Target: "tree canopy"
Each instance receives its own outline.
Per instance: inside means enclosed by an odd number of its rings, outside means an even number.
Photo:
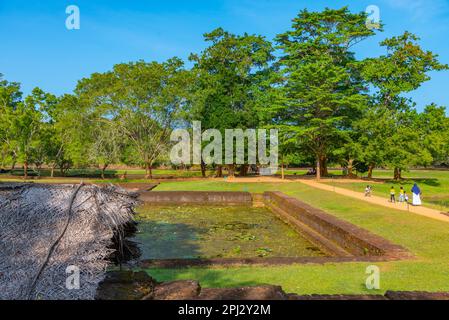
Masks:
[[[2,170],[14,169],[18,165],[23,166],[25,178],[30,168],[39,171],[45,164],[53,173],[57,168],[64,175],[70,168],[95,166],[101,169],[103,179],[108,166],[119,164],[140,166],[146,169],[147,176],[151,178],[153,166],[167,163],[171,145],[170,133],[178,127],[191,128],[192,121],[201,121],[202,129],[241,129],[274,128],[279,130],[279,146],[281,165],[290,164],[316,166],[317,178],[326,175],[329,163],[342,165],[347,168],[348,175],[354,175],[354,171],[367,172],[370,178],[375,167],[388,167],[395,170],[395,178],[400,179],[402,171],[414,166],[449,165],[449,121],[445,107],[431,103],[420,112],[408,94],[430,79],[431,72],[448,70],[448,66],[439,62],[438,55],[421,47],[419,37],[409,32],[383,40],[379,45],[385,51],[381,56],[358,59],[355,53],[358,45],[382,30],[383,26],[376,31],[366,26],[367,13],[355,13],[345,7],[314,12],[302,9],[292,21],[291,27],[271,41],[260,35],[244,33],[239,36],[219,28],[204,34],[205,49],[188,57],[191,67],[187,68],[182,60],[176,57],[160,62],[142,60],[114,65],[110,71],[93,74],[79,81],[73,93],[57,97],[36,87],[28,96],[23,96],[19,83],[6,81],[0,73],[0,154]],[[250,163],[228,165],[231,175],[236,170],[245,175]],[[205,176],[206,163],[202,161],[201,168]],[[213,166],[221,176],[221,165]]]

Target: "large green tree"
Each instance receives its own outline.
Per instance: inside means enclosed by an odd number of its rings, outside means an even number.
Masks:
[[[406,31],[403,35],[383,40],[380,45],[386,49],[387,53],[377,58],[373,58],[365,60],[362,73],[363,77],[373,85],[375,91],[372,98],[371,105],[374,110],[370,112],[371,116],[378,114],[380,119],[372,118],[373,123],[365,122],[366,127],[361,126],[360,129],[369,133],[367,140],[375,141],[377,147],[382,149],[381,154],[386,158],[381,158],[377,155],[369,159],[371,167],[381,164],[386,164],[394,168],[394,179],[401,179],[401,171],[412,165],[420,163],[428,163],[432,160],[428,151],[422,143],[420,137],[416,137],[417,131],[413,121],[417,119],[414,110],[414,103],[402,95],[420,87],[423,82],[430,80],[429,72],[449,69],[447,65],[439,63],[436,55],[429,51],[422,49],[418,42],[420,38]],[[366,130],[382,121],[388,121],[381,124],[389,123],[384,133],[377,129],[372,131]]]
[[[173,58],[163,63],[153,62],[149,63],[142,61],[119,64],[114,66],[113,70],[102,74],[94,74],[89,78],[79,82],[76,91],[82,104],[86,106],[85,115],[95,121],[102,121],[116,126],[115,130],[131,145],[138,163],[144,166],[147,172],[147,177],[152,178],[152,167],[154,163],[168,147],[169,137],[174,124],[187,101],[187,93],[190,83],[190,73],[184,69],[182,61],[177,58]]]
[[[192,106],[190,119],[200,121],[204,129],[214,128],[220,130],[224,135],[224,130],[236,128],[242,129],[257,128],[259,121],[257,110],[258,103],[267,78],[271,72],[270,63],[274,60],[272,44],[262,36],[245,34],[237,35],[224,31],[221,27],[204,35],[204,40],[211,44],[200,54],[191,54],[190,59],[194,64],[192,72],[195,76],[193,91],[191,98]],[[241,169],[241,173],[245,173],[248,166],[244,164]],[[234,174],[234,165],[229,165],[230,174]],[[221,175],[221,165],[217,165],[219,175]],[[202,166],[204,177],[205,171],[204,162]]]
[[[11,118],[13,114],[22,100],[22,93],[20,90],[20,84],[13,82],[9,82],[3,78],[3,74],[0,74],[0,142],[1,164],[3,168],[8,161],[12,164],[12,169],[14,168],[18,155],[18,150],[15,138],[10,129]]]
[[[65,175],[69,169],[75,165],[79,167],[85,167],[89,165],[88,151],[90,147],[90,125],[93,123],[91,119],[85,119],[86,107],[75,94],[65,94],[58,99],[56,104],[47,113],[47,120],[44,129],[49,132],[49,139],[44,140],[46,152],[45,163],[51,168],[51,176],[53,177],[56,168],[59,168],[61,175]]]
[[[366,27],[366,13],[352,13],[345,7],[337,10],[327,9],[321,12],[310,12],[306,10],[301,11],[293,21],[292,29],[277,36],[276,40],[283,53],[279,62],[286,81],[282,88],[285,98],[285,102],[279,109],[278,115],[284,126],[289,126],[291,131],[295,133],[303,152],[312,153],[316,159],[317,169],[317,178],[327,174],[327,162],[330,155],[346,141],[347,136],[346,131],[351,130],[354,120],[360,116],[362,110],[366,103],[365,88],[359,73],[359,65],[352,51],[353,46],[375,33]]]
[[[9,133],[11,134],[17,147],[19,158],[23,164],[24,168],[24,178],[27,179],[28,175],[28,168],[36,148],[39,143],[39,137],[43,119],[43,111],[51,98],[51,95],[46,94],[40,88],[35,88],[30,95],[26,97],[24,101],[18,103],[16,108],[10,113],[7,121]]]

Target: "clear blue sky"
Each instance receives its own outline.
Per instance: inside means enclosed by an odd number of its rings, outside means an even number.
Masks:
[[[449,63],[449,0],[345,0],[341,1],[263,0],[210,0],[206,1],[172,0],[121,1],[107,0],[64,0],[30,1],[0,0],[0,71],[7,80],[21,82],[25,93],[37,86],[55,94],[71,93],[78,80],[93,73],[109,70],[114,64],[142,59],[160,61],[176,55],[185,60],[191,52],[198,52],[205,47],[201,34],[220,26],[234,33],[248,32],[264,35],[269,39],[290,28],[291,20],[301,9],[320,10],[326,7],[339,8],[347,4],[352,11],[364,11],[368,5],[378,5],[385,28],[384,32],[357,47],[356,51],[359,57],[375,56],[383,53],[376,44],[384,38],[399,34],[406,30],[418,34],[422,39],[422,46],[439,54],[442,62]],[[432,74],[433,79],[412,94],[420,109],[427,104],[434,102],[441,105],[449,106],[449,72]],[[81,30],[69,30],[65,29],[66,7],[73,4],[81,9]]]

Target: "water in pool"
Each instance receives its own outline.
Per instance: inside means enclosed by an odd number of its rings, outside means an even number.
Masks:
[[[145,205],[137,210],[136,218],[139,231],[132,240],[137,242],[142,253],[140,259],[203,258],[238,258],[261,257],[301,257],[324,256],[325,254],[265,208],[239,207],[213,207],[177,206],[157,207]]]

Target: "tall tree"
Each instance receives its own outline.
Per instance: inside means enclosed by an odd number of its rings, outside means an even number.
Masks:
[[[304,151],[310,152],[314,154],[317,166],[317,178],[327,174],[327,163],[329,155],[345,141],[345,131],[351,130],[353,121],[359,117],[366,100],[364,93],[366,89],[359,74],[358,64],[351,49],[355,44],[375,34],[372,30],[366,28],[366,13],[351,13],[346,7],[337,10],[327,9],[321,12],[310,12],[306,10],[301,11],[293,21],[292,29],[284,33],[278,35],[276,39],[283,54],[280,59],[280,63],[285,79],[285,84],[283,88],[286,102],[279,111],[279,116],[286,125],[294,132]]]
[[[101,170],[101,175],[102,179],[105,179],[105,172],[109,165],[119,163],[121,159],[121,155],[125,144],[116,124],[111,120],[105,120],[103,121],[95,121],[90,129],[91,137],[90,136],[91,141],[88,154],[92,163],[98,164]]]
[[[83,166],[86,165],[87,151],[89,148],[88,130],[90,123],[84,118],[85,108],[77,96],[70,94],[66,94],[58,99],[57,104],[51,110],[47,128],[51,133],[51,138],[47,146],[46,163],[51,169],[51,175],[53,178],[55,169],[59,168],[61,175],[65,175],[68,170],[75,164]]]
[[[8,123],[10,132],[13,136],[18,148],[18,154],[20,159],[23,163],[24,169],[24,178],[28,179],[28,168],[33,155],[34,149],[39,140],[39,136],[42,123],[43,115],[42,111],[48,102],[48,95],[44,93],[41,89],[35,88],[30,95],[26,97],[24,101],[19,103],[14,111],[10,115]]]
[[[3,79],[3,75],[0,73],[0,148],[2,161],[1,165],[4,166],[8,160],[12,163],[12,169],[14,168],[18,155],[18,150],[15,138],[9,127],[13,114],[22,100],[22,93],[20,90],[20,84],[15,82],[9,82]]]
[[[449,156],[449,119],[446,115],[446,108],[432,104],[425,107],[424,111],[417,116],[416,122],[416,126],[415,126],[419,133],[419,137],[420,145],[427,149],[431,156],[434,164],[448,164]]]
[[[183,69],[183,62],[176,57],[163,63],[138,61],[134,63],[127,63],[115,65],[112,71],[101,74],[94,74],[88,79],[80,81],[76,90],[83,104],[86,104],[88,114],[93,115],[96,121],[111,121],[117,125],[117,129],[132,146],[140,163],[146,168],[147,177],[152,178],[152,166],[155,161],[167,147],[171,129],[178,116],[179,112],[187,102],[186,96],[190,81],[189,73]]]
[[[402,170],[417,162],[416,156],[420,154],[415,151],[425,151],[418,146],[419,138],[413,135],[417,132],[409,131],[414,127],[410,122],[415,116],[413,112],[413,102],[403,97],[402,94],[415,90],[420,87],[423,82],[430,80],[429,72],[449,69],[447,65],[439,63],[436,55],[429,51],[423,50],[418,43],[420,38],[406,31],[404,34],[384,40],[380,45],[386,48],[387,54],[379,57],[365,60],[362,70],[363,77],[373,85],[376,91],[373,96],[372,107],[378,110],[373,112],[389,116],[391,120],[389,131],[389,137],[383,139],[385,144],[385,157],[384,162],[394,167],[394,179],[400,179]],[[394,141],[403,141],[406,137],[410,139],[399,147]],[[371,139],[379,140],[376,136]],[[427,152],[425,156],[429,160]],[[386,134],[378,132],[382,135]]]
[[[201,121],[203,129],[219,129],[224,135],[224,130],[236,128],[244,129],[257,127],[258,123],[257,109],[258,97],[263,89],[263,83],[270,71],[270,62],[274,60],[272,44],[262,36],[245,34],[237,35],[224,31],[221,27],[204,35],[204,40],[211,44],[201,54],[192,54],[189,59],[195,63],[192,71],[195,75],[194,94],[191,99],[193,104],[191,120]],[[229,167],[231,175],[234,173],[234,164]],[[218,165],[218,175],[221,175],[221,165]],[[243,165],[241,171],[245,172],[247,165]]]

